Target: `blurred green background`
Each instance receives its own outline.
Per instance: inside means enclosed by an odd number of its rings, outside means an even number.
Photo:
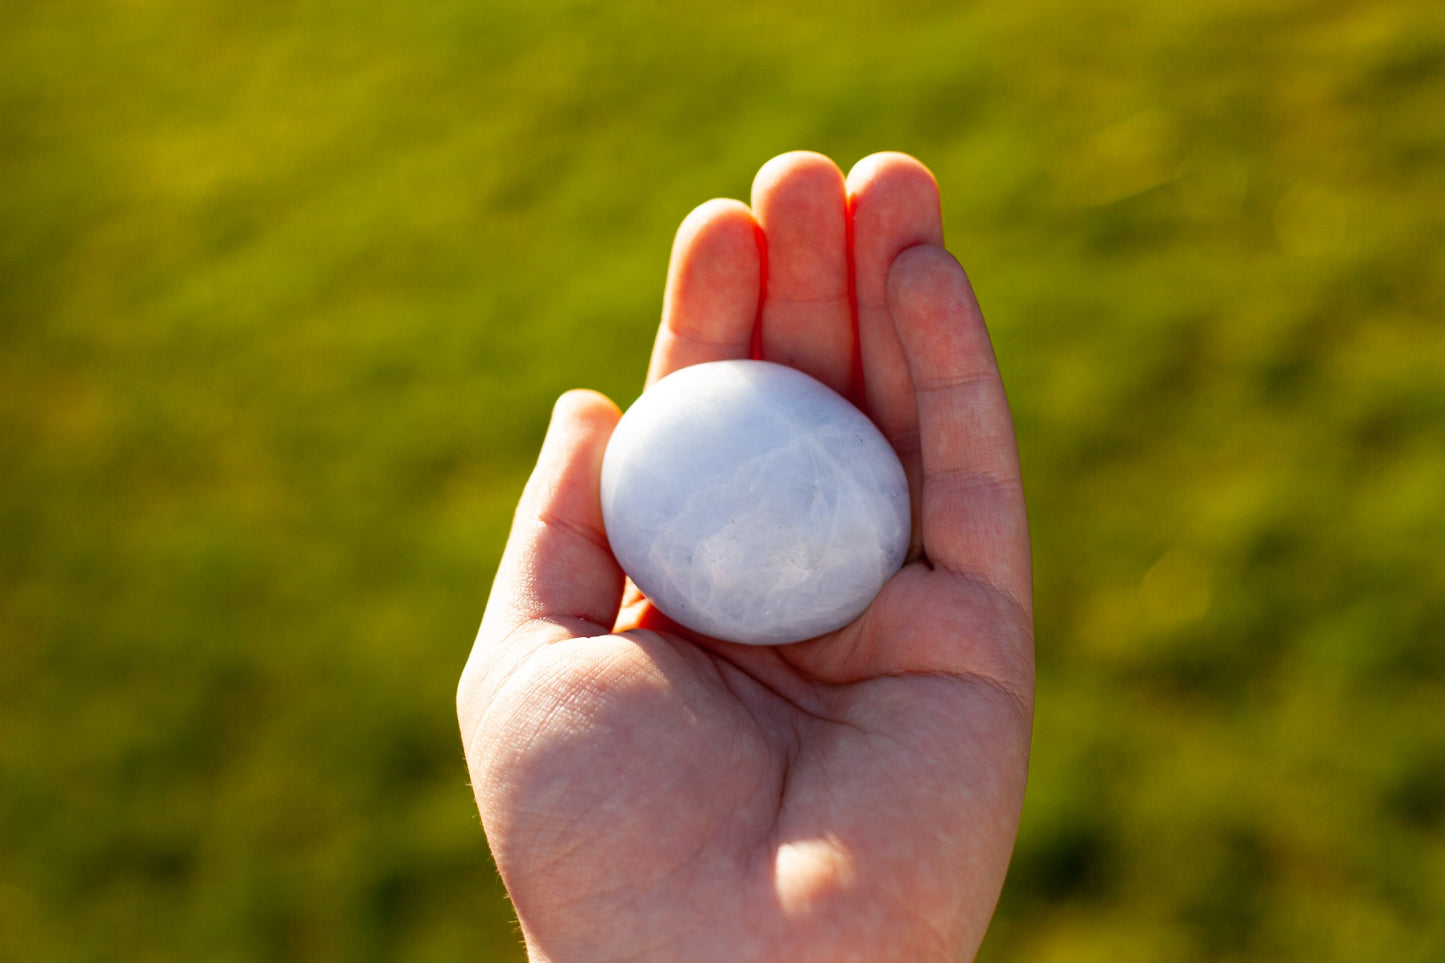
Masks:
[[[1038,563],[1039,697],[1033,773],[1017,857],[982,958],[990,961],[1445,960],[1445,27],[1439,1],[1130,3],[729,2],[706,14],[640,0],[184,2],[177,0],[9,0],[0,6],[0,960],[520,960],[519,941],[475,816],[453,718],[453,692],[518,492],[556,394],[582,384],[628,402],[640,388],[674,226],[707,196],[746,196],[753,171],[775,152],[811,147],[848,165],[880,148],[912,151],[938,174],[951,246],[970,269],[993,330],[1020,431]]]

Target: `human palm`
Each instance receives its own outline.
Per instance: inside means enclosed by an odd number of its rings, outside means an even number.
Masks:
[[[982,318],[962,268],[944,251],[936,185],[926,168],[902,154],[875,154],[844,175],[820,154],[782,154],[761,168],[751,202],[709,201],[684,220],[675,244],[649,382],[688,364],[754,355],[793,365],[852,397],[893,443],[910,478],[915,524],[909,560],[858,619],[836,632],[795,645],[758,648],[700,636],[669,620],[623,578],[603,533],[598,490],[601,457],[619,412],[607,399],[586,391],[563,395],[522,501],[457,698],[463,737],[482,821],[533,960],[921,961],[971,959],[992,914],[1014,841],[1027,768],[1033,689],[1031,583],[1027,528],[1011,421]]]

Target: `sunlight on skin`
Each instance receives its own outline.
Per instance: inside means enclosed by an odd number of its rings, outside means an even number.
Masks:
[[[785,843],[779,846],[774,861],[775,886],[780,909],[787,916],[807,917],[830,891],[849,888],[856,884],[856,866],[847,849],[837,839],[825,838]]]
[[[977,951],[1002,886],[1024,796],[1033,702],[1032,603],[1027,522],[1011,421],[982,317],[965,273],[943,248],[937,188],[927,168],[901,153],[867,157],[846,177],[822,155],[796,151],[769,161],[757,175],[750,203],[710,200],[682,221],[674,246],[648,383],[689,364],[751,355],[787,363],[852,394],[898,452],[909,478],[915,527],[909,561],[858,619],[834,633],[783,647],[748,646],[692,633],[669,621],[626,581],[607,545],[598,492],[601,459],[620,412],[610,400],[585,390],[562,396],[522,500],[457,697],[460,723],[483,826],[534,960],[922,961],[966,959]]]

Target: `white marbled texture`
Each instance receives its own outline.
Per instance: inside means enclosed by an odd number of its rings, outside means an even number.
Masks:
[[[628,410],[614,432],[604,458],[601,485],[604,521],[611,548],[624,570],[661,611],[682,624],[707,635],[750,644],[779,644],[807,639],[845,625],[860,614],[905,558],[910,534],[909,494],[905,474],[891,446],[869,419],[834,391],[795,369],[763,361],[720,361],[683,368],[656,383]]]

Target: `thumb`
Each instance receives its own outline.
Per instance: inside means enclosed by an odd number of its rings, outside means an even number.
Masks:
[[[464,734],[470,733],[490,697],[515,668],[540,647],[565,638],[610,634],[617,617],[624,577],[611,552],[603,526],[600,498],[601,465],[606,445],[621,414],[612,402],[596,392],[576,390],[563,394],[556,403],[536,467],[524,489],[486,607],[485,614],[458,689],[458,711]]]

